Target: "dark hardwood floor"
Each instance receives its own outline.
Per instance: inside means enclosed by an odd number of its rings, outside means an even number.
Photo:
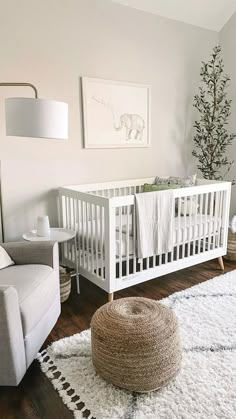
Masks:
[[[60,398],[45,375],[41,371],[38,362],[34,361],[20,384],[17,388],[7,387],[0,387],[0,419],[7,419],[11,418],[24,419],[33,419],[37,418],[46,419],[68,419],[73,417],[72,413],[65,407]],[[98,307],[107,302],[107,294],[103,291],[85,279],[81,277],[81,294],[78,296],[75,289],[75,284],[73,284],[71,295],[67,301],[62,304],[62,312],[56,325],[47,340],[45,346],[56,340],[79,332],[85,329],[89,328],[92,316]],[[185,289],[221,274],[217,260],[215,260],[176,272],[126,289],[116,293],[115,298],[131,296],[142,296],[159,300],[177,291]],[[236,263],[228,262],[225,261],[225,272],[236,269]]]

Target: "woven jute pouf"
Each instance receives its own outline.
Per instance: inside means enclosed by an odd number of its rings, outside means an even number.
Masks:
[[[229,229],[228,232],[227,252],[227,253],[224,257],[224,258],[232,261],[236,261],[236,234],[231,232],[231,229]]]
[[[69,297],[71,290],[71,280],[70,273],[67,272],[65,268],[61,267],[60,268],[60,297],[61,303],[65,302]]]
[[[136,298],[125,298],[116,300],[103,306],[96,311],[91,322],[92,358],[94,366],[98,374],[110,383],[129,390],[139,392],[146,392],[159,389],[175,377],[179,370],[181,365],[181,350],[178,325],[177,319],[173,311],[161,304],[151,299],[135,297]]]

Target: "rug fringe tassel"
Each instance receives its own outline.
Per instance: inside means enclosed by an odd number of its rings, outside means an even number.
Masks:
[[[46,349],[41,352],[37,354],[37,359],[39,362],[42,370],[45,374],[50,380],[55,390],[58,392],[64,403],[68,408],[69,410],[73,412],[75,417],[75,411],[76,413],[76,419],[83,419],[83,412],[87,410],[90,412],[90,409],[87,408],[85,404],[80,398],[75,402],[72,400],[76,393],[75,391],[62,375],[62,373],[54,363],[53,359],[50,356]],[[94,418],[91,412],[87,418],[88,419]],[[78,408],[78,404],[83,403],[82,409]],[[63,388],[66,384],[70,385],[66,388]],[[69,396],[68,392],[72,392]],[[59,377],[55,377],[59,374]]]

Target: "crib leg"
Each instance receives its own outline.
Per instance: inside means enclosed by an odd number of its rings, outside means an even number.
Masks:
[[[223,272],[224,270],[224,265],[223,258],[222,257],[218,257],[218,262],[220,266],[220,268]]]
[[[114,293],[108,293],[108,302],[112,302],[114,298]]]

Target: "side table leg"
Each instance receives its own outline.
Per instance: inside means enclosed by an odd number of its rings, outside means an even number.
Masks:
[[[77,231],[76,233],[74,242],[75,248],[75,264],[76,278],[77,294],[80,294],[80,285],[79,280],[78,263],[78,257],[77,240]]]
[[[79,274],[76,274],[76,282],[77,290],[77,294],[80,294],[80,287],[79,278]]]

